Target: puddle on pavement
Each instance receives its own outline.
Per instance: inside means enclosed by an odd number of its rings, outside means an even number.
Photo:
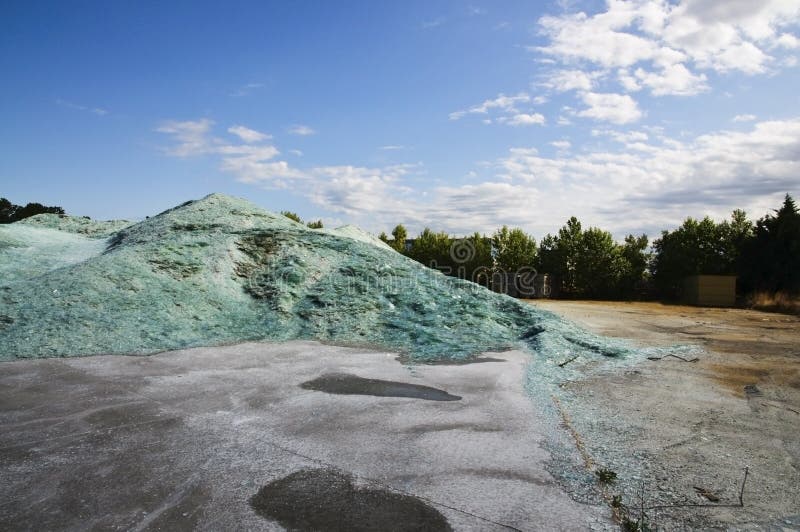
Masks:
[[[261,516],[276,521],[287,529],[301,531],[324,530],[334,532],[369,531],[378,530],[392,532],[399,532],[423,530],[434,532],[451,530],[447,520],[434,508],[412,496],[404,495],[387,490],[367,488],[354,485],[352,477],[333,470],[323,469],[311,469],[298,471],[264,486],[250,500],[251,507]]]
[[[461,359],[452,359],[420,360],[410,357],[401,355],[395,358],[397,361],[403,364],[410,365],[429,365],[436,366],[440,365],[457,366],[483,363],[502,362],[507,362],[506,359],[490,357],[476,357]]]
[[[354,395],[367,395],[383,397],[404,397],[437,401],[452,401],[461,400],[460,396],[452,395],[443,390],[427,386],[393,381],[364,378],[349,374],[333,373],[335,374],[326,374],[310,381],[304,382],[300,386],[305,389],[325,392],[331,394]]]

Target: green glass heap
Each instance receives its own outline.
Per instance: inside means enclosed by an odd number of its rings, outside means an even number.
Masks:
[[[92,222],[70,217],[50,216],[0,227],[0,359],[105,354],[145,354],[181,348],[263,340],[312,339],[346,345],[372,346],[397,351],[416,361],[460,360],[485,352],[525,346],[557,358],[575,353],[616,356],[626,352],[620,344],[590,334],[552,314],[463,280],[449,277],[405,257],[371,236],[351,226],[334,230],[311,229],[237,198],[213,194],[201,200],[191,201],[136,224]]]

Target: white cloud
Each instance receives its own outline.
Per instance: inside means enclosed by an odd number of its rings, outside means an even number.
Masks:
[[[341,166],[325,166],[312,168],[308,171],[315,179],[315,185],[309,189],[309,199],[316,204],[331,211],[355,217],[378,214],[389,217],[407,215],[409,202],[405,197],[413,191],[399,181],[413,169],[416,165],[398,165],[381,168],[372,168],[343,165]]]
[[[248,83],[239,87],[230,93],[230,97],[242,97],[247,96],[254,91],[263,87],[264,85],[261,83]]]
[[[228,132],[239,137],[243,142],[251,143],[260,142],[271,138],[271,135],[265,134],[255,130],[239,125],[228,127]]]
[[[591,17],[583,13],[562,15],[557,17],[547,16],[540,18],[538,23],[541,31],[551,41],[548,45],[532,49],[568,63],[583,60],[608,68],[628,67],[641,61],[651,59],[658,50],[658,46],[647,38],[631,33],[616,31],[632,24],[636,17],[636,13],[631,4],[620,2],[612,2],[608,11]]]
[[[594,83],[593,78],[597,77],[596,73],[592,74],[578,70],[559,70],[547,74],[545,78],[539,85],[560,92],[564,92],[573,90],[590,91]]]
[[[539,113],[525,114],[527,113],[519,113],[508,117],[502,117],[498,118],[498,122],[514,126],[544,125],[546,121],[545,117]]]
[[[406,147],[402,145],[384,145],[379,148],[380,150],[387,151],[391,151],[404,150]]]
[[[639,68],[635,71],[635,75],[641,85],[651,88],[651,93],[656,96],[671,95],[686,96],[708,91],[707,78],[705,74],[696,75],[687,69],[683,64],[677,63],[665,67],[657,72],[649,71]]]
[[[720,219],[727,216],[733,208],[744,208],[757,218],[778,204],[785,192],[797,192],[797,177],[800,173],[800,118],[753,123],[746,131],[720,131],[682,140],[666,137],[663,130],[653,127],[642,130],[593,129],[592,136],[607,137],[619,143],[570,154],[571,144],[564,139],[551,142],[559,152],[548,158],[534,148],[515,148],[488,166],[479,164],[483,176],[493,167],[497,175],[484,182],[416,189],[410,184],[421,182],[411,178],[422,170],[415,164],[373,168],[351,165],[296,167],[279,159],[279,149],[268,144],[227,143],[211,136],[211,120],[163,122],[158,130],[171,136],[176,144],[167,151],[174,156],[205,155],[217,157],[220,169],[242,182],[269,188],[284,188],[305,197],[328,212],[338,213],[371,229],[383,229],[403,221],[413,232],[427,225],[456,234],[478,231],[488,232],[503,224],[521,226],[539,236],[558,229],[570,215],[578,215],[583,223],[611,230],[619,239],[628,232],[657,234],[658,230],[678,225],[688,215],[699,217],[708,214]]]
[[[178,143],[165,150],[171,155],[182,157],[205,154],[211,151],[212,143],[208,136],[210,130],[214,123],[211,119],[202,119],[194,121],[165,121],[155,130],[159,132],[172,135]]]
[[[293,135],[303,136],[307,136],[316,134],[316,131],[312,128],[306,125],[297,124],[289,127],[288,132]]]
[[[501,93],[496,98],[487,100],[478,105],[471,107],[467,109],[453,112],[449,115],[450,120],[457,120],[468,114],[488,114],[490,110],[495,109],[506,112],[512,112],[516,111],[515,105],[521,103],[526,103],[530,101],[530,97],[528,93],[521,92],[513,96],[507,96]]]
[[[520,111],[517,104],[531,103],[542,103],[548,100],[544,97],[537,97],[532,99],[529,94],[522,92],[512,96],[508,96],[502,93],[495,98],[486,100],[480,104],[467,109],[450,113],[449,120],[458,120],[469,114],[488,115],[492,114],[500,115],[493,119],[487,116],[481,120],[485,124],[492,124],[493,122],[513,126],[543,125],[547,121],[541,113]]]
[[[556,230],[572,215],[577,215],[585,225],[595,225],[610,230],[620,239],[628,233],[646,232],[655,238],[660,230],[679,225],[686,216],[702,217],[707,214],[718,219],[727,218],[733,208],[745,208],[752,218],[761,216],[780,203],[783,193],[797,191],[796,177],[800,171],[800,123],[799,119],[757,123],[747,132],[720,131],[684,141],[663,137],[661,132],[598,130],[596,135],[607,135],[621,143],[619,149],[599,149],[574,155],[562,148],[554,157],[545,157],[534,148],[515,148],[496,162],[498,174],[494,180],[460,186],[449,186],[436,188],[425,203],[408,205],[403,220],[417,221],[412,231],[426,225],[458,234],[479,230],[487,233],[502,224],[519,225],[539,237]],[[383,220],[377,210],[373,216]]]
[[[167,154],[179,157],[185,157],[205,155],[213,155],[218,157],[221,170],[235,175],[237,180],[245,183],[276,182],[280,180],[304,178],[303,173],[291,168],[284,161],[272,161],[280,153],[277,148],[269,144],[256,144],[253,133],[257,133],[261,141],[270,139],[269,137],[244,126],[233,126],[227,130],[246,142],[242,144],[233,144],[212,136],[210,131],[215,123],[207,118],[194,121],[165,121],[155,131],[170,135],[176,143],[165,149]]]
[[[429,20],[421,22],[421,29],[432,29],[441,26],[445,21],[445,19],[441,17]]]
[[[577,116],[591,118],[600,121],[606,121],[617,124],[624,124],[634,122],[640,119],[642,115],[635,100],[628,95],[617,94],[613,93],[597,93],[587,92],[580,95],[582,101],[589,107],[575,113]]]
[[[94,114],[98,116],[104,116],[110,112],[106,109],[98,107],[92,107],[78,104],[64,100],[59,98],[55,101],[59,105],[70,109],[82,111],[87,112]]]
[[[618,81],[627,92],[635,92],[641,90],[642,87],[640,82],[635,76],[630,73],[628,69],[622,68],[617,70],[618,77]]]
[[[567,90],[589,91],[593,88],[575,72],[587,74],[595,69],[616,70],[620,84],[627,91],[635,91],[647,86],[653,95],[691,95],[708,90],[707,78],[702,70],[721,72],[739,71],[750,75],[762,73],[786,63],[787,58],[776,54],[800,47],[797,36],[784,30],[800,22],[800,0],[684,0],[674,3],[658,0],[608,0],[604,10],[592,15],[581,12],[541,17],[538,22],[540,32],[548,41],[545,45],[531,48],[545,57],[570,68],[576,81],[566,84]]]
[[[789,49],[795,49],[800,47],[800,39],[793,35],[786,33],[784,33],[777,39],[776,44],[781,47]]]
[[[301,157],[303,156],[303,152],[300,150],[296,149],[292,149],[288,151],[289,153],[299,157]]]
[[[625,232],[655,231],[678,224],[688,215],[701,217],[707,213],[718,218],[726,217],[733,208],[745,208],[758,217],[779,202],[782,194],[797,190],[796,177],[800,168],[800,118],[787,120],[757,123],[747,132],[720,131],[683,142],[668,138],[648,142],[646,133],[601,131],[597,134],[618,134],[620,141],[627,141],[621,150],[598,150],[574,156],[543,157],[534,149],[511,149],[508,156],[498,161],[501,182],[518,186],[530,197],[545,197],[549,200],[537,206],[536,216],[529,216],[530,224],[551,232],[553,225],[542,224],[541,220],[553,215],[560,225],[569,216],[576,213],[590,222],[612,230],[620,237]]]
[[[231,126],[228,131],[241,139],[241,143],[231,143],[212,136],[213,121],[206,119],[193,121],[166,121],[159,125],[155,131],[169,135],[175,142],[164,151],[169,155],[179,157],[208,155],[217,157],[220,170],[233,175],[237,181],[267,188],[301,191],[313,202],[330,211],[352,215],[377,212],[392,214],[400,213],[403,204],[402,196],[411,192],[399,180],[419,165],[395,165],[382,168],[370,168],[346,165],[298,168],[283,160],[275,160],[281,154],[275,146],[265,143],[270,137],[244,126]],[[303,155],[299,150],[290,150],[294,155]]]
[[[638,143],[649,140],[649,137],[647,133],[643,131],[621,131],[606,129],[594,129],[590,132],[593,137],[604,136],[610,137],[615,141],[630,147]]]
[[[749,122],[753,121],[757,119],[757,116],[752,114],[741,114],[733,117],[732,120],[734,122]]]

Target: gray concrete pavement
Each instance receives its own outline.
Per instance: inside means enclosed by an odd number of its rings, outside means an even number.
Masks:
[[[505,361],[453,366],[404,366],[390,353],[330,346],[310,341],[278,344],[249,344],[178,351],[146,357],[109,356],[5,362],[0,367],[0,530],[282,530],[281,524],[256,512],[249,501],[264,486],[305,469],[333,468],[366,487],[412,495],[441,514],[454,530],[506,530],[505,525],[523,530],[583,529],[608,525],[608,508],[575,503],[556,483],[543,466],[550,456],[541,444],[553,423],[542,416],[522,388],[527,354],[513,351],[494,356]],[[427,400],[423,398],[336,394],[300,387],[305,382],[334,373],[427,386],[461,398],[457,400]]]

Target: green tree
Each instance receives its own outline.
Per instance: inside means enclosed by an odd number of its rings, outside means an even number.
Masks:
[[[780,209],[776,210],[774,215],[767,215],[757,221],[753,236],[745,243],[741,265],[743,283],[746,289],[774,292],[784,292],[795,295],[800,293],[800,213],[793,198],[787,193]]]
[[[539,249],[539,272],[543,274],[551,274],[553,282],[558,284],[554,286],[556,293],[566,296],[578,295],[578,289],[576,279],[576,266],[582,243],[582,229],[580,221],[573,215],[559,231],[556,235],[547,235],[542,239]]]
[[[316,221],[308,222],[306,226],[312,229],[321,229],[323,228],[323,224],[322,220],[318,220]]]
[[[389,242],[390,246],[397,251],[404,254],[406,250],[407,230],[402,224],[398,224],[392,231],[393,241]]]
[[[523,268],[532,268],[536,265],[537,259],[537,246],[534,238],[525,233],[522,229],[518,228],[510,229],[505,225],[495,232],[492,239],[495,249],[495,256],[496,266],[503,271],[507,273],[517,272]]]
[[[633,235],[626,236],[624,243],[620,246],[619,253],[621,261],[620,267],[619,288],[619,295],[626,299],[632,297],[635,293],[637,288],[646,278],[647,270],[650,259],[650,255],[647,251],[648,245],[648,240],[647,235],[643,234],[637,237]]]
[[[574,287],[577,294],[588,298],[610,297],[616,294],[621,271],[621,256],[618,248],[609,232],[593,227],[579,234],[578,245],[574,258]]]
[[[754,225],[747,217],[746,212],[737,208],[732,213],[730,221],[725,221],[718,225],[721,241],[721,257],[725,264],[721,267],[728,273],[733,273],[741,270],[741,265],[742,255],[747,244],[752,239],[754,232]]]
[[[298,214],[295,213],[290,211],[281,211],[281,214],[286,217],[296,222],[301,224],[303,223],[301,219]]]
[[[452,274],[485,286],[489,286],[493,264],[492,251],[492,240],[476,231],[473,235],[452,242],[450,252],[451,258],[455,264],[455,270]]]
[[[663,230],[661,237],[653,242],[655,254],[651,267],[654,281],[662,296],[673,297],[679,295],[684,278],[691,275],[706,274],[716,275],[734,273],[735,258],[730,258],[726,238],[731,229],[725,224],[716,224],[709,216],[700,221],[688,217],[679,228],[671,232]]]
[[[378,238],[385,243],[388,244],[391,242],[385,232],[382,231],[379,236]]]
[[[452,240],[445,232],[434,232],[429,228],[425,228],[414,241],[411,249],[406,253],[409,257],[427,266],[436,268],[452,274],[455,270],[453,261],[450,255],[450,251]]]
[[[55,206],[48,206],[38,203],[29,203],[24,206],[15,205],[5,198],[0,198],[0,223],[11,223],[33,216],[46,213],[63,215],[65,212],[63,208]]]
[[[11,203],[8,199],[4,198],[0,198],[0,223],[10,223],[13,221],[13,217],[16,210],[17,206]]]
[[[539,246],[538,261],[538,268],[539,272],[557,277],[562,268],[562,262],[558,249],[558,237],[548,233],[541,241]]]

